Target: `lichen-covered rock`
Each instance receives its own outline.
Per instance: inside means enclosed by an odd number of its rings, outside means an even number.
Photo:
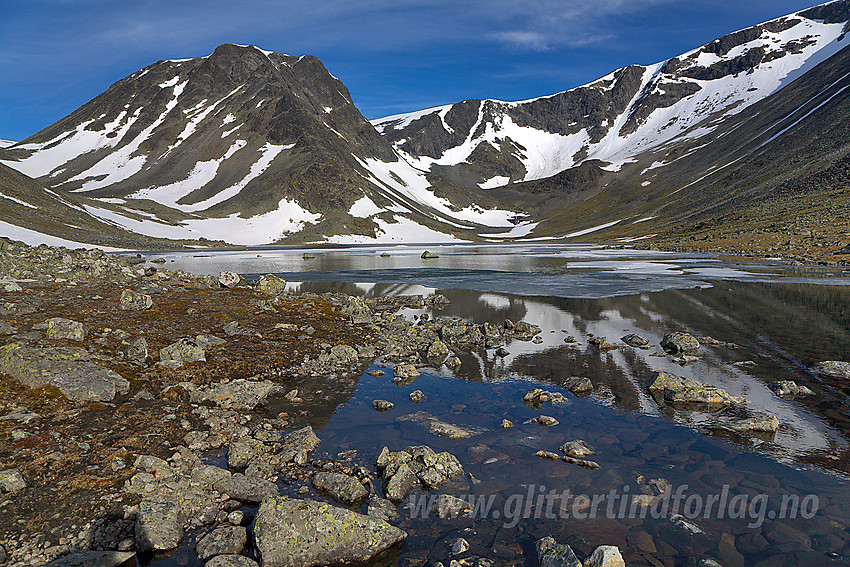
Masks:
[[[139,551],[162,551],[176,548],[182,539],[183,535],[181,511],[179,503],[172,501],[156,501],[142,500],[138,507],[138,512],[135,527],[135,536],[136,546]]]
[[[241,555],[229,554],[227,555],[220,555],[216,556],[206,563],[205,567],[258,567],[257,563],[251,559]]]
[[[649,340],[637,334],[632,333],[625,336],[619,339],[624,343],[632,347],[644,349],[649,348]]]
[[[46,386],[53,386],[70,401],[111,401],[117,393],[126,393],[129,389],[129,382],[115,372],[99,366],[89,360],[89,354],[84,348],[72,347],[33,348],[14,343],[0,347],[0,371],[8,374],[28,387],[34,389]]]
[[[424,395],[422,391],[420,390],[414,390],[408,396],[410,401],[414,403],[419,403],[424,399]]]
[[[814,371],[820,374],[835,378],[846,379],[850,379],[850,362],[840,361],[824,361],[814,367]]]
[[[316,490],[329,496],[333,499],[341,503],[348,505],[353,505],[362,502],[367,498],[369,494],[365,487],[355,479],[347,475],[329,472],[319,472],[314,475],[312,479],[312,484]]]
[[[330,352],[332,359],[333,357],[338,364],[351,364],[356,363],[359,359],[358,351],[349,345],[341,344],[332,347]]]
[[[679,389],[668,389],[664,391],[664,402],[672,404],[704,404],[710,406],[729,406],[743,403],[743,399],[732,396],[723,390],[712,386],[704,385],[697,387],[687,387]]]
[[[233,470],[244,471],[252,460],[266,450],[264,443],[251,437],[244,437],[228,445],[228,467]]]
[[[674,332],[663,335],[660,345],[665,351],[674,354],[691,354],[696,352],[700,349],[700,344],[698,340],[690,334],[683,332]]]
[[[406,364],[398,364],[394,369],[394,375],[396,378],[407,379],[411,379],[420,376],[421,374],[413,364]]]
[[[625,567],[626,565],[622,556],[619,550],[616,546],[598,546],[585,563],[585,567]]]
[[[782,380],[784,381],[779,381],[768,384],[768,387],[777,395],[781,397],[789,397],[815,395],[813,391],[805,386],[798,385],[795,381]]]
[[[15,468],[13,468],[0,471],[0,492],[16,492],[25,488],[26,488],[27,484],[19,470]]]
[[[152,307],[152,299],[150,295],[142,294],[130,289],[124,289],[119,299],[119,308],[122,310],[145,310]]]
[[[565,443],[559,447],[559,450],[566,455],[579,458],[597,454],[592,448],[590,448],[584,440],[576,439]]]
[[[427,351],[426,357],[431,364],[440,365],[445,361],[449,354],[448,346],[443,342],[439,340],[435,340],[429,347]]]
[[[375,495],[370,498],[367,504],[367,508],[366,515],[389,522],[397,520],[399,518],[399,514],[396,505],[388,499],[381,498]]]
[[[447,452],[435,453],[429,446],[412,446],[398,452],[390,452],[387,446],[383,448],[376,462],[378,468],[385,483],[385,491],[390,501],[399,502],[416,486],[420,485],[427,490],[438,488],[446,483],[453,477],[463,471],[462,466],[454,456]]]
[[[73,553],[62,557],[44,565],[44,567],[119,567],[132,564],[135,565],[135,561],[129,562],[135,558],[135,552],[121,551],[87,551],[85,552]]]
[[[133,361],[141,363],[146,362],[148,355],[148,344],[145,338],[141,337],[133,341],[123,349],[123,353],[126,358]]]
[[[434,259],[439,258],[439,256],[427,250],[422,253],[420,257],[423,259]]]
[[[650,392],[663,392],[668,389],[699,388],[703,384],[695,380],[670,373],[662,371],[658,371],[653,373],[650,379],[650,383],[649,387]]]
[[[243,280],[241,276],[233,272],[227,271],[221,271],[218,280],[221,286],[227,288],[232,288],[237,286],[241,284]]]
[[[246,548],[247,542],[247,533],[246,528],[239,526],[228,526],[217,528],[199,539],[196,545],[196,552],[199,558],[204,560],[214,556],[225,554],[239,554]]]
[[[237,379],[222,383],[212,384],[208,389],[197,389],[192,396],[193,403],[211,402],[223,408],[246,411],[253,409],[262,402],[270,395],[280,391],[280,386],[270,381],[257,381],[242,379]]]
[[[780,423],[778,418],[773,415],[768,416],[748,418],[730,425],[730,428],[736,431],[743,432],[753,432],[774,433],[778,431]]]
[[[66,339],[78,341],[82,341],[85,337],[86,332],[83,324],[75,321],[63,318],[51,318],[46,321],[46,326],[45,333],[48,339]]]
[[[311,426],[307,426],[301,429],[288,433],[281,441],[282,447],[279,453],[282,462],[294,462],[297,464],[302,464],[306,463],[308,455],[318,447],[321,442],[319,438],[315,435]]]
[[[386,400],[382,400],[374,400],[371,405],[377,411],[384,413],[392,409],[395,405],[391,402]]]
[[[271,296],[277,296],[285,293],[286,287],[286,280],[277,276],[270,274],[266,274],[259,278],[256,283],[256,289],[261,292]]]
[[[205,353],[203,348],[196,345],[188,339],[182,339],[160,350],[160,360],[163,362],[177,362],[181,363],[185,362],[206,361]]]
[[[263,567],[311,567],[317,565],[365,562],[404,540],[408,534],[382,520],[316,501],[279,497],[265,499],[261,504],[254,523],[255,544]]]
[[[440,494],[435,500],[431,509],[436,516],[442,519],[454,518],[470,511],[471,507],[466,500],[453,496],[445,494]]]
[[[225,494],[238,501],[250,503],[256,503],[261,501],[267,497],[280,495],[277,485],[267,480],[237,473],[218,481],[214,483],[213,488],[219,492]]]

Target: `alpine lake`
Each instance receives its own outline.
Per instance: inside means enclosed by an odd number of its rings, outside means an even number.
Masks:
[[[482,324],[526,321],[542,329],[533,340],[514,340],[497,349],[458,353],[460,367],[422,366],[418,378],[394,380],[393,365],[379,357],[354,380],[319,377],[295,378],[285,386],[298,389],[302,401],[297,407],[280,397],[261,412],[308,411],[295,425],[311,425],[321,441],[314,458],[350,455],[353,463],[375,473],[375,461],[384,446],[395,452],[418,444],[454,454],[464,471],[434,493],[416,489],[399,505],[396,525],[409,534],[400,550],[380,562],[384,565],[538,565],[535,543],[545,535],[570,546],[583,559],[601,544],[618,546],[628,566],[711,566],[850,565],[850,378],[816,371],[823,361],[850,361],[850,268],[792,265],[773,259],[726,259],[597,245],[520,245],[454,245],[264,249],[159,253],[169,268],[216,275],[227,269],[250,279],[270,272],[286,279],[291,292],[337,292],[366,297],[442,294],[452,302],[441,308],[402,309],[411,322],[446,315]],[[647,388],[657,370],[720,388],[743,402],[718,408],[666,403]],[[596,469],[537,456],[577,439],[589,445]],[[659,346],[665,333],[685,331],[702,343],[692,358],[672,357]],[[475,508],[469,513],[440,520],[429,509],[437,493],[461,497]],[[192,546],[198,534],[188,534],[178,551],[152,560],[152,566],[202,565]],[[433,434],[426,425],[433,420],[457,426],[472,434],[456,440]],[[772,415],[778,419],[778,431],[741,431],[735,424]],[[283,495],[325,500],[308,482],[279,485]],[[788,380],[812,390],[810,395],[779,396],[771,384]],[[572,377],[588,377],[593,390],[575,393],[568,388]],[[633,333],[646,339],[646,348],[628,346],[620,339]],[[451,547],[459,537],[468,541],[469,550],[454,556]],[[375,399],[389,400],[395,407],[383,413],[372,408]],[[550,394],[530,403],[523,397],[536,387]],[[216,451],[205,460],[226,467],[226,453]],[[425,395],[419,404],[408,399],[414,389]],[[555,419],[552,426],[538,425],[541,414]],[[426,248],[438,258],[420,258]]]

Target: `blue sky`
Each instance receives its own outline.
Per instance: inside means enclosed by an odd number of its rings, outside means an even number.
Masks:
[[[525,99],[550,94],[586,83],[630,63],[649,64],[672,57],[732,31],[809,7],[817,2],[785,0],[527,0],[286,0],[203,0],[0,0],[0,139],[20,140],[55,122],[106,89],[113,82],[157,60],[203,56],[222,43],[250,44],[293,55],[314,54],[350,88],[354,102],[368,119],[473,98]]]

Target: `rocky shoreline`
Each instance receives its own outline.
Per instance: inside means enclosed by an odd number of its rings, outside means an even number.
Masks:
[[[194,545],[198,558],[214,566],[255,565],[309,565],[380,558],[398,547],[407,534],[390,524],[399,515],[396,506],[415,485],[434,490],[464,471],[455,456],[425,447],[385,448],[376,463],[360,463],[354,454],[319,460],[313,454],[322,441],[304,423],[310,413],[293,381],[322,377],[351,382],[378,356],[395,365],[395,381],[413,380],[422,365],[460,366],[455,352],[500,347],[512,339],[531,340],[541,329],[523,322],[477,325],[458,319],[420,316],[416,325],[396,313],[402,308],[440,307],[449,301],[441,296],[385,297],[369,300],[338,294],[287,294],[284,281],[269,274],[248,285],[237,274],[223,273],[217,278],[167,271],[138,257],[107,255],[100,251],[28,246],[2,239],[0,243],[0,330],[4,344],[0,349],[0,504],[6,521],[0,525],[0,565],[122,565],[148,561],[153,553],[175,549],[192,529],[211,528]],[[316,491],[346,505],[368,501],[367,515],[304,498],[309,480]],[[449,438],[460,429],[431,419],[425,422]],[[292,409],[271,415],[267,404],[275,397]],[[375,475],[382,477],[389,500],[383,500]],[[255,519],[240,508],[259,505]],[[292,488],[282,496],[280,485]],[[284,531],[294,523],[302,529]]]
[[[434,491],[434,515],[450,519],[470,512],[465,501],[440,490],[475,480],[455,454],[425,446],[384,446],[375,461],[350,450],[328,455],[312,425],[324,423],[320,407],[340,391],[350,395],[366,368],[372,377],[390,373],[396,386],[408,386],[425,367],[459,370],[464,353],[492,349],[503,358],[512,340],[541,343],[541,328],[524,321],[473,322],[421,312],[438,312],[450,302],[443,295],[363,298],[339,293],[287,293],[284,280],[269,274],[250,282],[229,271],[214,277],[165,270],[161,261],[82,250],[27,246],[0,238],[0,509],[7,521],[0,523],[0,565],[134,565],[188,545],[194,565],[226,566],[319,565],[346,562],[394,563],[406,535],[398,506],[414,490]],[[646,390],[661,407],[708,413],[745,402],[716,387],[666,372],[654,372]],[[580,561],[570,547],[545,537],[534,544],[540,565],[624,565],[620,551],[613,545],[581,550],[587,559]],[[683,366],[696,361],[701,345],[727,344],[675,331],[662,337],[660,354]],[[559,446],[560,454],[542,447],[530,456],[596,471],[601,464],[586,458],[597,453],[580,438]],[[419,422],[429,433],[447,439],[466,439],[481,431],[447,423],[421,410],[394,419]],[[495,559],[469,554],[469,541],[456,537],[448,551],[448,565],[497,566]],[[586,341],[595,352],[649,348],[649,341],[633,332],[614,343],[599,335]],[[737,421],[731,429],[755,437],[774,435],[779,424],[775,415]],[[529,409],[570,405],[565,394],[534,388],[521,399]],[[573,377],[561,386],[579,397],[595,389],[588,377]],[[771,385],[778,396],[814,395],[809,389],[787,381]],[[850,377],[847,362],[825,362],[819,373]],[[545,428],[558,425],[558,419],[541,414],[526,422]],[[393,409],[393,402],[376,398],[370,406],[382,414]],[[410,403],[419,404],[428,394],[416,389],[409,394]],[[648,487],[640,497],[650,504],[655,494]],[[403,316],[402,309],[418,310],[416,317]],[[501,428],[515,427],[509,419],[501,419]]]

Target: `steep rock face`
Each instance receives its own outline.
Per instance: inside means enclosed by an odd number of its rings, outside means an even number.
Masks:
[[[646,67],[634,65],[616,71],[592,83],[554,95],[521,102],[484,101],[474,100],[376,120],[372,122],[414,166],[444,175],[457,183],[488,189],[522,181],[544,179],[593,159],[608,163],[614,172],[641,154],[670,143],[700,136],[724,120],[770,95],[846,45],[843,38],[850,15],[850,5],[841,0],[735,32],[673,59]]]

